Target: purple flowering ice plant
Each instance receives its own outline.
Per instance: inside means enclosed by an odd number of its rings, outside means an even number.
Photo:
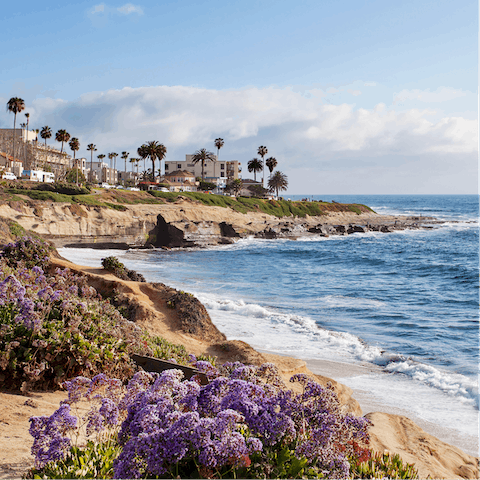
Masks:
[[[195,367],[207,374],[209,381],[203,386],[194,378],[185,381],[180,370],[169,370],[159,374],[137,372],[123,389],[119,383],[101,375],[90,380],[80,377],[67,383],[69,398],[62,408],[90,397],[97,403],[78,423],[87,427],[87,436],[118,429],[119,456],[114,463],[114,477],[129,478],[194,476],[212,478],[227,478],[235,475],[251,478],[297,476],[337,478],[347,478],[349,474],[349,457],[355,454],[355,446],[368,443],[368,420],[344,413],[332,389],[322,387],[304,375],[297,375],[291,378],[303,386],[303,392],[298,394],[286,389],[279,378],[275,366],[268,364],[257,367],[234,363],[225,364],[217,369],[206,362],[194,362]],[[45,433],[40,427],[50,420],[34,420],[30,431],[35,439],[33,452],[36,456],[37,465],[58,458],[60,449],[66,452],[69,447],[67,441],[57,442],[61,435],[53,429],[50,443],[45,440]]]

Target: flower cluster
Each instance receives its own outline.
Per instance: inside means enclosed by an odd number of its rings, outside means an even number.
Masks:
[[[22,265],[28,268],[31,268],[37,265],[46,265],[49,261],[49,253],[52,249],[48,244],[41,240],[33,237],[26,236],[19,239],[15,242],[6,245],[1,252],[0,256],[5,259],[9,266],[14,267]]]
[[[102,298],[93,287],[89,286],[86,277],[75,274],[68,269],[44,270],[38,265],[31,267],[28,262],[20,261],[13,266],[12,259],[21,258],[29,243],[24,239],[4,248],[0,260],[0,378],[4,387],[13,389],[52,388],[58,387],[64,380],[80,375],[93,376],[100,372],[126,379],[130,377],[136,367],[128,354],[138,353],[165,358],[175,357],[186,363],[186,352],[181,348],[168,343],[164,339],[149,336],[132,322],[125,319],[109,301]],[[31,239],[33,246],[39,242]]]
[[[347,478],[350,471],[349,459],[363,451],[359,446],[368,444],[368,420],[343,413],[332,389],[321,387],[306,376],[298,375],[291,379],[303,385],[303,392],[297,395],[283,386],[273,365],[267,364],[257,367],[234,363],[226,364],[216,369],[205,362],[194,361],[195,367],[208,371],[209,381],[205,386],[193,380],[184,380],[181,370],[168,370],[160,374],[136,373],[124,389],[119,382],[100,374],[91,380],[81,377],[66,383],[69,395],[66,405],[72,405],[87,397],[97,403],[83,418],[87,436],[118,429],[119,454],[114,463],[115,478],[170,477],[187,476],[227,478],[233,475],[251,478],[293,476]],[[43,456],[36,455],[38,465],[50,457],[44,452],[59,452],[44,440]]]

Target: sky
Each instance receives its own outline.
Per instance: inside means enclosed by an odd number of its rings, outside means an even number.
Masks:
[[[24,98],[26,109],[18,117],[17,124],[25,121],[24,112],[30,113],[30,128],[65,129],[80,140],[80,156],[91,158],[85,147],[91,142],[97,146],[96,154],[127,151],[134,158],[139,145],[154,139],[167,146],[166,160],[179,160],[203,147],[215,153],[214,139],[224,138],[219,160],[237,160],[243,163],[243,178],[252,178],[246,163],[257,156],[258,147],[264,144],[290,182],[287,194],[477,194],[478,188],[478,2],[471,0],[403,0],[399,2],[380,0],[166,0],[112,1],[82,0],[76,2],[27,0],[3,5],[0,101],[5,104],[11,96]],[[0,128],[13,128],[13,115],[0,107]]]

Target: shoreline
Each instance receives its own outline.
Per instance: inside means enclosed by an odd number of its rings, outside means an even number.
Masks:
[[[115,288],[119,293],[137,304],[138,308],[134,321],[140,326],[177,344],[183,344],[188,351],[195,354],[200,353],[217,356],[218,362],[235,361],[258,364],[271,361],[276,364],[286,384],[295,390],[296,385],[289,384],[288,380],[294,373],[307,373],[323,386],[331,380],[340,401],[348,410],[360,416],[358,401],[352,395],[352,389],[327,376],[326,362],[320,361],[321,370],[318,374],[310,370],[307,361],[288,356],[280,356],[273,353],[263,354],[243,341],[219,340],[226,337],[211,323],[211,327],[218,332],[212,336],[204,333],[188,334],[180,330],[165,303],[163,289],[171,291],[170,287],[163,286],[159,289],[158,284],[142,283],[121,280],[102,269],[80,266],[64,259],[55,258],[52,263],[57,267],[70,269],[86,275],[89,283],[100,292]],[[478,478],[478,458],[471,455],[430,435],[405,416],[374,412],[365,415],[374,423],[370,430],[371,448],[381,452],[386,450],[399,454],[406,462],[415,464],[421,478]],[[0,478],[19,478],[34,460],[28,454],[31,440],[28,434],[28,417],[32,415],[48,415],[56,409],[65,392],[33,392],[28,396],[0,391],[0,398],[3,405],[3,413],[0,417],[0,423],[6,424],[4,438],[0,439],[1,465]],[[351,373],[353,368],[347,364],[342,365],[348,365],[347,370]]]

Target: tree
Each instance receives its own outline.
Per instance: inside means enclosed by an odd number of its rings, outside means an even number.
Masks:
[[[148,155],[145,143],[142,146],[137,149],[137,153],[139,156],[143,161],[143,170],[145,173],[146,169],[145,161],[148,156]]]
[[[214,143],[217,148],[217,161],[219,157],[219,152],[221,148],[222,148],[224,144],[224,140],[221,138],[217,138]]]
[[[26,127],[28,133],[29,125],[29,121],[30,113],[26,112],[28,113],[25,113],[25,116],[27,120]]]
[[[208,151],[204,148],[201,149],[197,151],[196,151],[192,157],[192,162],[195,164],[199,162],[201,162],[202,170],[202,182],[204,179],[204,170],[205,162],[210,161],[216,162],[215,161],[215,157],[213,153]]]
[[[15,155],[16,133],[16,115],[25,109],[25,105],[24,100],[18,97],[12,97],[7,103],[7,111],[14,113],[14,117],[13,148],[13,161],[15,161]]]
[[[151,171],[152,181],[155,182],[155,161],[158,159],[160,163],[160,171],[161,169],[161,162],[165,157],[167,152],[167,148],[162,144],[157,141],[150,141],[140,147],[137,151],[140,157],[144,159],[149,157],[152,163],[152,167]]]
[[[268,184],[270,191],[276,191],[276,195],[278,198],[278,192],[284,190],[282,191],[287,190],[288,186],[288,179],[286,175],[279,171],[276,171],[274,175],[270,177]]]
[[[263,167],[265,167],[264,158],[268,151],[267,147],[263,146],[260,146],[257,152],[262,158]],[[262,185],[265,186],[264,178],[264,174],[263,173],[262,180]],[[265,169],[266,168],[263,168],[263,172]]]
[[[74,169],[69,170],[66,175],[65,180],[69,183],[76,183],[78,186],[79,182],[81,183],[85,183],[86,181],[85,176],[82,171],[81,172],[78,168],[74,168]]]
[[[215,189],[217,185],[213,183],[209,182],[201,181],[199,185],[199,190],[206,191],[210,191]]]
[[[247,188],[254,196],[259,197],[266,197],[264,196],[268,193],[268,189],[265,188],[259,184],[254,184],[256,185],[249,185]]]
[[[248,161],[247,166],[248,170],[251,174],[252,170],[254,173],[254,179],[256,182],[256,174],[257,172],[261,172],[263,170],[263,166],[261,162],[256,158],[251,159],[253,160]]]
[[[233,192],[236,198],[240,192],[243,187],[243,183],[241,179],[235,179],[226,186],[225,190],[228,192]]]
[[[270,172],[270,178],[273,172],[278,163],[277,160],[273,157],[269,157],[265,162],[266,165]]]
[[[76,183],[78,184],[78,166],[75,161],[75,157],[76,151],[78,151],[80,147],[80,144],[78,138],[74,137],[70,140],[69,144],[70,148],[73,152],[74,163],[77,174],[77,179]]]
[[[76,150],[77,151],[78,151],[80,147],[80,143],[78,138],[74,137],[70,140],[69,144],[70,148],[73,152],[73,157],[75,161]]]
[[[57,140],[55,141],[61,142],[61,152],[63,152],[63,147],[64,143],[69,141],[70,137],[70,135],[66,130],[62,129],[60,129],[56,134],[55,139]]]
[[[129,156],[129,152],[123,151],[121,155],[121,158],[124,159],[125,165],[125,173],[127,170],[127,160]]]
[[[87,146],[87,151],[90,151],[91,153],[90,175],[90,182],[93,183],[93,152],[98,150],[96,148],[96,147],[97,146],[92,143]]]
[[[48,126],[44,126],[41,131],[40,134],[40,135],[45,141],[45,147],[47,144],[47,139],[51,138],[52,136],[52,131],[50,127]]]

